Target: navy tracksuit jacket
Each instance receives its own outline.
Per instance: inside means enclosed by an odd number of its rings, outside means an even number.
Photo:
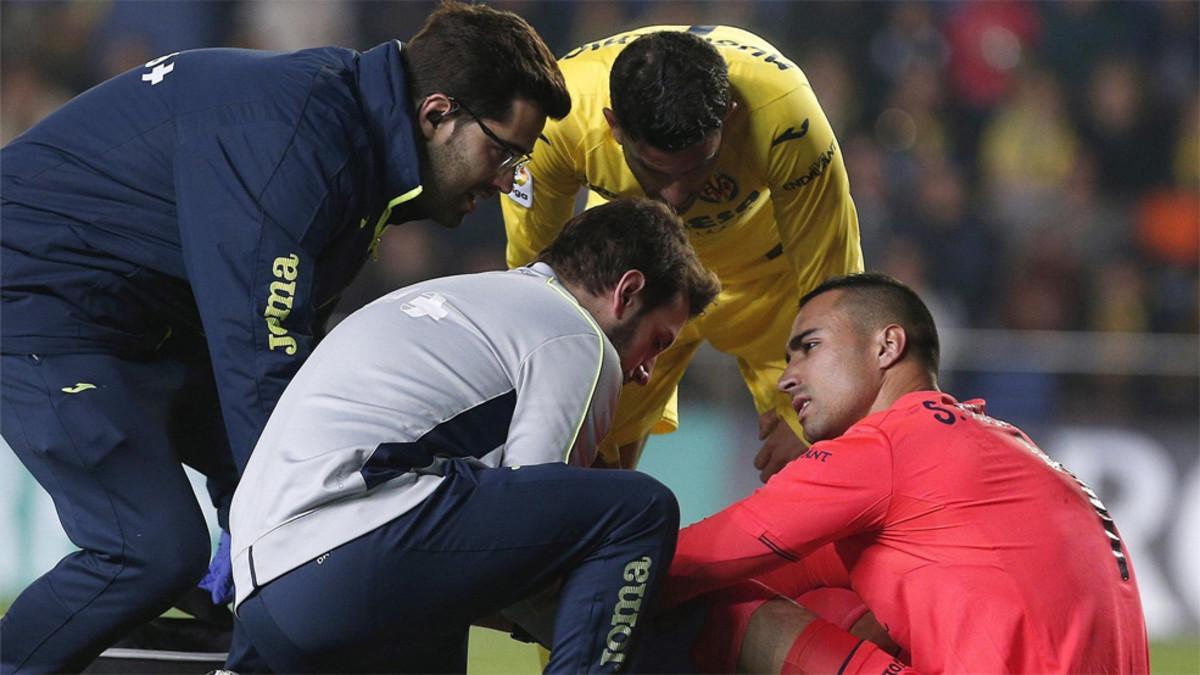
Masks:
[[[418,163],[399,44],[392,42],[362,53],[332,47],[285,54],[219,49],[184,52],[160,58],[85,92],[0,151],[2,214],[2,348],[5,353],[135,352],[154,348],[171,331],[204,331],[234,455],[243,466],[276,399],[311,349],[318,324],[365,261],[393,201],[419,190]]]
[[[242,469],[283,389],[302,363],[341,292],[363,265],[388,220],[412,219],[410,200],[420,193],[418,150],[400,44],[392,41],[363,53],[326,47],[285,54],[226,49],[173,53],[109,80],[78,96],[0,151],[0,349],[3,355],[3,425],[0,432],[54,499],[68,536],[81,548],[19,596],[0,626],[2,669],[56,670],[80,667],[116,635],[161,610],[162,598],[194,583],[195,562],[182,567],[167,583],[138,582],[136,575],[181,557],[208,559],[207,538],[184,554],[165,544],[183,524],[146,524],[180,492],[159,477],[137,472],[138,452],[171,455],[179,450],[157,450],[193,433],[170,415],[187,404],[158,405],[174,392],[200,382],[219,413],[236,465]],[[88,372],[89,362],[104,376],[56,381],[61,372]],[[195,527],[189,511],[160,518]],[[209,450],[227,455],[222,437]]]

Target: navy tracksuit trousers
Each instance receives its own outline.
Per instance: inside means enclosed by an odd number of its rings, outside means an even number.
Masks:
[[[648,623],[654,594],[669,567],[678,531],[678,505],[672,493],[655,479],[637,472],[577,468],[554,464],[509,468],[482,468],[460,459],[447,463],[447,479],[425,502],[402,516],[264,585],[238,608],[240,620],[260,655],[278,672],[465,672],[467,630],[472,621],[488,616],[557,581],[562,581],[548,673],[618,672],[630,663],[642,625]]]
[[[105,354],[40,355],[6,354],[0,357],[0,432],[39,483],[50,493],[66,534],[80,550],[70,554],[21,593],[0,622],[0,669],[4,674],[78,671],[128,630],[161,613],[203,576],[211,553],[208,529],[180,462],[185,461],[208,474],[234,472],[231,458],[219,466],[215,446],[226,442],[205,352],[194,358],[163,354],[133,360]]]

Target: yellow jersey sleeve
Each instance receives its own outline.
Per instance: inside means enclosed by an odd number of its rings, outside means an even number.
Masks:
[[[798,294],[805,294],[828,277],[864,271],[857,215],[850,193],[848,177],[837,139],[811,88],[806,84],[754,111],[748,118],[749,134],[757,153],[756,162],[763,168],[770,195],[783,256],[787,259],[795,275]]]

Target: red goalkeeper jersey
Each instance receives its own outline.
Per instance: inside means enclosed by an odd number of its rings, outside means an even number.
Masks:
[[[1042,452],[1019,428],[984,415],[982,401],[959,402],[942,392],[922,391],[905,395],[887,410],[865,417],[839,438],[815,444],[751,496],[682,531],[666,592],[668,605],[748,577],[787,575],[789,565],[799,580],[829,576],[807,568],[803,557],[830,542],[848,571],[851,584],[895,640],[911,654],[914,669],[924,672],[1148,672],[1149,665],[1144,619],[1132,563],[1109,514],[1093,491]]]

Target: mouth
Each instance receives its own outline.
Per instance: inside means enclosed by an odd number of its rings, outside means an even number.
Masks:
[[[464,213],[471,213],[475,210],[478,199],[478,194],[473,191],[469,191],[464,198],[466,203],[464,209],[463,208]]]
[[[465,202],[464,213],[470,213],[474,211],[480,203],[493,198],[499,193],[492,185],[485,185],[476,187],[467,191],[463,197]]]
[[[806,395],[798,395],[792,398],[792,408],[796,411],[798,418],[802,421],[811,403],[811,398]]]

